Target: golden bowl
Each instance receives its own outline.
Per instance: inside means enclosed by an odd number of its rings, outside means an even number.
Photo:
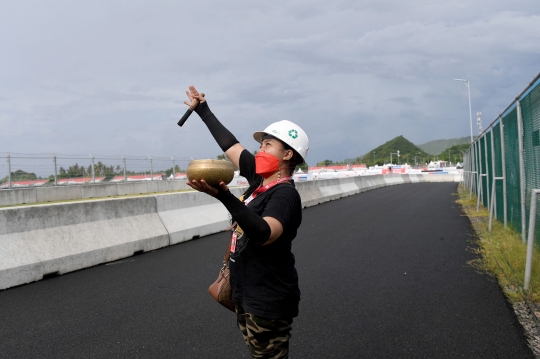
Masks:
[[[218,186],[222,180],[226,185],[231,182],[234,176],[234,168],[231,162],[223,160],[203,159],[205,160],[192,160],[188,165],[186,173],[189,181],[195,180],[199,181],[203,179],[211,186]]]

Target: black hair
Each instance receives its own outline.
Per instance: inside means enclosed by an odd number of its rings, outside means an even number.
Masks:
[[[247,190],[244,192],[243,196],[243,200],[244,200],[248,199],[255,190],[262,184],[264,179],[262,176],[258,175],[257,174],[255,180],[251,183]]]

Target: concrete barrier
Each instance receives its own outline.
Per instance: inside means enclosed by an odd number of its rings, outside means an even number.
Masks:
[[[405,175],[384,175],[383,178],[386,184],[389,185],[405,184],[404,176],[407,176]]]
[[[156,196],[157,211],[162,222],[169,234],[171,245],[222,231],[230,226],[230,217],[228,212],[222,204],[212,197],[202,193],[196,192],[188,192],[186,193],[179,193]],[[238,197],[245,191],[245,188],[235,188],[230,191]]]
[[[402,175],[379,175],[375,176],[361,176],[345,178],[311,181],[296,183],[297,187],[302,199],[302,204],[303,208],[308,207],[355,194],[369,190],[395,184],[401,184],[405,183]]]
[[[46,275],[64,273],[131,256],[136,252],[152,250],[222,231],[230,225],[229,213],[216,199],[195,191],[128,198],[108,199],[8,208],[0,208],[0,290],[42,279]],[[461,177],[452,175],[379,175],[304,182],[296,183],[304,208],[380,187],[397,184],[427,182],[459,181]],[[86,191],[86,195],[108,194],[111,188],[98,185],[91,190],[74,187],[73,192]],[[129,183],[121,187],[126,191],[136,191],[144,189],[144,183]],[[238,197],[246,187],[230,189]],[[31,192],[19,192],[16,196],[32,196]],[[151,185],[153,189],[165,189],[158,185]],[[46,192],[47,197],[55,192]]]
[[[61,274],[130,256],[139,251],[147,251],[169,245],[169,236],[157,213],[154,197],[132,198],[45,205],[0,209],[0,289],[6,288],[38,280],[51,273]]]
[[[30,188],[22,188],[6,190],[0,190],[0,206],[5,206],[40,203],[97,198],[118,196],[177,191],[190,189],[182,179],[177,181],[155,181],[139,182],[117,183],[109,183],[78,185],[50,187]]]
[[[37,202],[37,193],[36,195],[37,188],[30,188],[26,189],[20,189],[4,190],[0,190],[0,206],[12,205],[21,204],[31,204]]]

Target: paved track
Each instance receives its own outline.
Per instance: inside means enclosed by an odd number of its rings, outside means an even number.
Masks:
[[[461,214],[454,195],[457,185],[452,183],[424,183],[387,187],[303,210],[304,221],[294,245],[302,292],[301,313],[293,325],[292,358],[532,358],[520,326],[495,281],[477,272],[466,263],[474,257],[470,222]],[[115,264],[103,265],[0,292],[0,358],[249,358],[248,352],[235,325],[235,315],[215,304],[206,292],[209,284],[215,279],[228,240],[226,234],[222,233],[120,261]]]

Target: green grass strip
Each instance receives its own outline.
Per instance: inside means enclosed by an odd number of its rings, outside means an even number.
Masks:
[[[503,224],[494,219],[492,225],[492,232],[489,231],[489,211],[481,205],[478,212],[476,211],[477,197],[469,198],[469,190],[459,186],[458,193],[459,200],[457,201],[461,206],[464,213],[469,217],[478,239],[478,248],[474,251],[482,256],[469,263],[474,267],[495,277],[498,281],[505,294],[512,303],[526,301],[540,303],[540,257],[538,248],[535,244],[530,288],[527,292],[523,291],[526,256],[526,244],[522,244],[522,235],[509,226],[505,229]]]

